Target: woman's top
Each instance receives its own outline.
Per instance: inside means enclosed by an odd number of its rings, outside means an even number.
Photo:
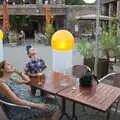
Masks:
[[[18,97],[24,100],[25,100],[37,103],[43,103],[44,101],[44,97],[38,96],[40,97],[35,97],[31,96],[30,87],[28,85],[24,84],[20,84],[16,83],[16,79],[22,78],[20,76],[15,73],[14,72],[11,76],[11,78],[15,81],[4,82],[7,86],[8,84],[8,86],[16,95]]]

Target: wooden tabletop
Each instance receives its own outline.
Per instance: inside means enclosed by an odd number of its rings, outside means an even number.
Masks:
[[[120,95],[120,88],[114,87],[113,86],[102,83],[97,84],[99,85],[95,85],[91,87],[81,87],[76,89],[72,89],[72,87],[69,87],[58,93],[58,95],[67,99],[70,99],[71,100],[87,106],[94,108],[98,110],[104,111],[104,112],[108,110],[115,101]]]
[[[69,75],[65,75],[61,73],[56,72],[52,72],[49,76],[46,75],[44,79],[45,79],[45,82],[43,86],[39,85],[39,80],[35,78],[32,78],[30,83],[28,84],[30,85],[41,89],[52,94],[55,94],[64,89],[67,87],[72,86],[73,82],[75,79],[74,77]],[[67,82],[67,86],[61,86],[60,81],[63,80],[64,78]]]

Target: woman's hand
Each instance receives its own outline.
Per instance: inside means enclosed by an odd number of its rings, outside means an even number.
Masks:
[[[47,111],[48,110],[48,106],[47,105],[43,103],[44,104],[36,104],[35,107],[36,108],[42,109]]]

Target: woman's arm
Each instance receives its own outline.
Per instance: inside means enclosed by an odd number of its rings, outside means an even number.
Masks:
[[[0,90],[1,94],[15,104],[28,106],[31,107],[36,108],[47,109],[47,106],[44,104],[39,104],[27,101],[23,100],[16,96],[14,92],[12,91],[11,90],[6,84],[2,83],[0,83]]]
[[[20,83],[26,83],[30,82],[30,79],[27,75],[15,68],[14,68],[13,72],[14,72],[21,76],[23,78],[21,79],[17,79],[17,82]],[[12,79],[12,78],[11,77],[11,79]]]
[[[9,74],[9,75],[13,73],[14,72],[21,76],[23,78],[21,79],[16,80],[16,82],[21,83],[28,83],[30,80],[30,78],[25,74],[19,70],[11,64],[7,62],[5,62],[4,71],[5,72]],[[13,79],[11,78],[11,80],[15,80]]]

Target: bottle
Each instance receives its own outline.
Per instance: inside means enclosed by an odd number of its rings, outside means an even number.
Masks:
[[[79,86],[79,78],[76,78],[74,82],[73,81],[72,89],[77,89]]]
[[[79,86],[79,78],[76,78],[76,88],[80,87]]]

